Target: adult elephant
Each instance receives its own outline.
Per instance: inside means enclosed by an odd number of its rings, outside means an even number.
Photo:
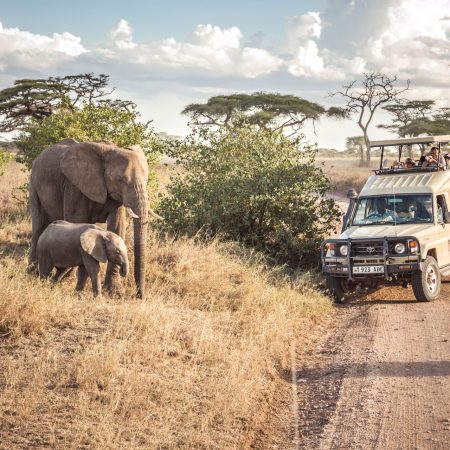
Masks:
[[[135,262],[134,273],[138,296],[142,297],[145,292],[145,251],[147,231],[148,214],[156,214],[149,208],[147,191],[148,169],[147,161],[142,150],[139,146],[120,148],[110,142],[78,142],[72,139],[66,139],[42,152],[33,162],[29,190],[32,225],[32,238],[28,269],[32,270],[36,265],[36,247],[39,236],[51,222],[62,219],[74,223],[107,223],[107,229],[116,233],[124,238],[126,226],[125,208],[134,219],[134,248]],[[119,267],[108,262],[105,280],[105,287],[111,290],[118,280]]]

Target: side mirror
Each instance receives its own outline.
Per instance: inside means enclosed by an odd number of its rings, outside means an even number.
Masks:
[[[446,223],[450,223],[450,212],[445,212],[444,215],[444,222]]]
[[[349,199],[349,203],[347,211],[344,217],[342,226],[341,231],[342,232],[343,232],[348,228],[349,222],[352,216],[353,210],[355,206],[358,195],[356,191],[352,188],[348,190],[347,197]]]

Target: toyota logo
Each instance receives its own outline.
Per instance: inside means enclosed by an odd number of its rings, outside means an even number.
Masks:
[[[371,254],[375,252],[375,247],[373,246],[370,246],[366,247],[367,254],[368,253],[370,253]]]

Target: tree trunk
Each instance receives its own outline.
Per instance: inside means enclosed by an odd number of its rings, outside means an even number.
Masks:
[[[360,143],[359,147],[359,151],[360,161],[359,165],[362,167],[364,166],[364,149],[362,145]]]
[[[366,160],[365,165],[366,167],[370,167],[371,163],[371,151],[370,142],[368,137],[366,133],[364,133],[364,138],[366,149]]]

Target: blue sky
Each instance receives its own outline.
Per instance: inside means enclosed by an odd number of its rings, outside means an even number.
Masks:
[[[202,0],[182,1],[113,1],[109,0],[47,1],[16,0],[12,2],[2,1],[0,12],[0,90],[6,87],[19,77],[41,77],[89,72],[109,74],[118,97],[135,101],[145,120],[153,119],[156,130],[181,135],[188,132],[187,120],[179,113],[187,103],[206,101],[210,96],[237,92],[272,91],[294,94],[327,106],[340,103],[336,98],[330,99],[327,94],[350,80],[360,78],[363,72],[379,71],[399,77],[399,86],[411,79],[411,88],[407,93],[408,98],[437,100],[438,106],[450,106],[450,97],[448,87],[450,56],[450,0],[358,0],[278,1],[261,0],[216,2]],[[323,118],[316,126],[316,134],[310,125],[304,129],[308,139],[324,147],[344,148],[346,136],[360,135],[360,131],[352,121],[337,122]],[[372,139],[382,138],[387,133],[374,127],[388,118],[378,113],[369,134]]]

